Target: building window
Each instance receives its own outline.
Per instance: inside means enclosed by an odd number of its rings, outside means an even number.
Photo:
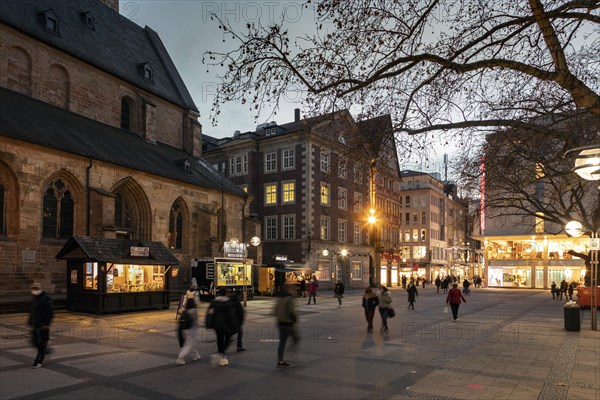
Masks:
[[[322,151],[321,154],[321,164],[320,162],[321,167],[321,171],[325,172],[329,172],[330,168],[330,153]]]
[[[421,241],[425,241],[426,239],[426,231],[425,229],[421,229]]]
[[[363,270],[361,261],[352,261],[352,269],[351,274],[352,280],[358,281],[362,280]]]
[[[295,182],[293,181],[289,181],[287,182],[283,182],[282,185],[282,194],[283,198],[282,202],[285,203],[294,203],[295,201]]]
[[[265,187],[265,205],[276,205],[277,203],[277,185],[276,183],[272,183],[270,184],[266,184]]]
[[[361,213],[362,211],[362,194],[357,192],[355,192],[354,195],[354,212],[357,213]]]
[[[265,133],[267,137],[268,136],[275,135],[277,132],[277,127],[271,127],[273,128],[269,128],[265,129]]]
[[[248,172],[248,167],[247,154],[238,154],[233,156],[230,160],[230,176],[246,175]]]
[[[358,184],[362,184],[363,182],[362,165],[360,164],[355,164],[354,167],[354,182]]]
[[[282,152],[282,169],[285,170],[290,170],[295,168],[295,150],[293,149],[284,149]]]
[[[172,249],[182,249],[183,237],[183,217],[181,209],[179,204],[174,204],[171,208],[169,218],[169,247]]]
[[[406,230],[404,236],[404,241],[406,242],[410,242],[411,238],[410,230]]]
[[[330,205],[330,188],[329,184],[325,183],[321,183],[321,188],[320,192],[321,204],[324,205]]]
[[[59,32],[59,20],[57,16],[54,12],[54,11],[50,9],[45,12],[44,13],[44,25],[46,29],[54,33],[58,34]]]
[[[416,224],[414,225],[418,224],[419,221],[418,217],[418,213],[413,213],[413,224]]]
[[[406,208],[410,208],[411,198],[410,196],[406,196],[405,199],[405,206]]]
[[[46,188],[43,198],[43,221],[42,234],[43,238],[58,239],[66,239],[73,235],[74,211],[74,202],[69,191],[61,180],[56,180]]]
[[[88,290],[98,290],[98,262],[86,262],[84,269],[84,288]]]
[[[347,222],[344,220],[338,220],[338,241],[341,242],[346,242],[347,240]]]
[[[347,161],[344,157],[344,159],[340,159],[338,165],[338,176],[341,178],[346,179],[347,177]]]
[[[144,63],[142,66],[142,71],[144,79],[149,81],[153,81],[153,70],[151,65],[149,64],[151,63]]]
[[[405,223],[406,225],[410,225],[410,213],[405,213]]]
[[[120,125],[121,129],[123,129],[129,131],[131,127],[131,120],[130,107],[131,105],[129,101],[124,97],[121,100],[121,104]]]
[[[413,229],[412,232],[412,236],[413,242],[418,242],[419,240],[419,230],[417,229]]]
[[[424,225],[426,224],[426,217],[427,213],[424,211],[422,212],[421,213],[421,224]]]
[[[347,206],[347,190],[343,188],[339,188],[338,191],[338,207],[343,210],[346,210]]]
[[[360,223],[355,222],[354,225],[354,243],[357,244],[362,244],[362,228]]]
[[[264,167],[266,173],[272,172],[276,172],[277,170],[277,156],[276,152],[271,152],[269,153],[265,153]]]
[[[330,234],[330,221],[329,217],[321,217],[320,232],[320,236],[321,240],[329,240]]]
[[[6,230],[5,225],[6,227],[5,218],[5,190],[4,186],[0,184],[0,235],[4,235],[6,232]]]
[[[295,215],[285,215],[283,216],[282,217],[282,239],[295,239]]]
[[[276,240],[277,238],[277,217],[275,216],[268,216],[270,217],[265,217],[265,238],[268,240]]]

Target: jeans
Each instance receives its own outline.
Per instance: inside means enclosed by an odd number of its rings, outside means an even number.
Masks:
[[[379,311],[381,316],[383,328],[386,329],[388,329],[387,323],[389,308],[385,307],[386,308],[381,308],[380,306]]]
[[[224,355],[226,350],[229,345],[231,341],[231,335],[226,335],[225,332],[219,330],[215,330],[216,337],[217,341],[218,351],[220,354]]]
[[[312,298],[315,305],[316,303],[316,293],[309,293],[309,299],[307,305],[308,303],[309,305]]]
[[[279,332],[279,337],[280,339],[278,347],[278,360],[279,362],[283,361],[285,348],[288,337],[291,336],[293,340],[294,344],[296,344],[299,342],[300,338],[296,329],[295,325],[291,324],[282,324],[278,324]]]
[[[373,329],[373,322],[375,311],[374,309],[370,310],[365,309],[365,315],[368,325],[368,329],[371,330]]]
[[[450,306],[452,311],[454,321],[455,320],[456,320],[458,315],[458,311],[460,304],[461,303],[453,304],[451,302]]]
[[[34,344],[37,348],[37,354],[34,363],[42,363],[48,350],[49,332],[49,328],[33,328],[32,333],[32,340]]]

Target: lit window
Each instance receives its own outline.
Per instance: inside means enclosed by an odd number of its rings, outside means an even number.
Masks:
[[[320,193],[321,203],[323,205],[329,205],[330,203],[330,189],[329,185],[325,183],[321,183],[321,189]]]
[[[276,205],[277,203],[277,184],[273,183],[274,184],[266,184],[265,187],[265,205]]]
[[[248,184],[244,184],[239,187],[246,193],[248,193]]]
[[[84,265],[84,288],[90,290],[98,290],[98,262],[86,262]]]
[[[294,203],[295,201],[295,182],[291,181],[292,182],[283,182],[282,187],[283,204],[284,203]]]
[[[264,168],[266,173],[272,172],[276,172],[277,170],[277,159],[276,152],[265,153]]]

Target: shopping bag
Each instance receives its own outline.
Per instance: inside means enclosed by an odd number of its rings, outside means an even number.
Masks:
[[[447,314],[448,312],[448,306],[445,306],[444,309],[444,313]]]

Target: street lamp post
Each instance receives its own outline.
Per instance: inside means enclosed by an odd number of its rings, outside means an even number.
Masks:
[[[582,178],[586,180],[600,180],[600,143],[577,148],[567,151],[564,155],[570,155],[575,154],[575,166],[573,170],[576,173]],[[593,249],[590,252],[590,266],[591,270],[590,279],[591,293],[590,298],[591,302],[592,324],[592,330],[597,330],[597,297],[598,275],[597,271],[598,267],[598,238],[600,229],[589,231],[592,238]],[[581,224],[576,222],[580,226],[576,226],[580,232],[583,232]],[[572,220],[569,224],[574,225]]]

